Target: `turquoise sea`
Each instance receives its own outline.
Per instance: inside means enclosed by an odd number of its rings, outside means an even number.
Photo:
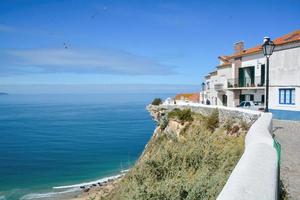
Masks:
[[[69,191],[51,189],[56,186],[77,184],[119,174],[121,170],[129,168],[136,160],[142,152],[154,129],[155,125],[145,107],[157,94],[122,94],[56,95],[6,95],[0,96],[0,200],[29,199],[61,199],[63,195],[67,196]],[[159,95],[165,97],[170,95]]]

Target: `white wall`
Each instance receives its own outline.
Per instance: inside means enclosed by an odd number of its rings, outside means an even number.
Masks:
[[[255,200],[259,199],[272,200],[277,200],[277,190],[278,178],[277,174],[278,166],[278,158],[276,150],[273,146],[273,139],[271,135],[272,125],[272,114],[268,113],[262,113],[262,116],[252,125],[245,138],[245,150],[241,158],[231,174],[220,194],[217,199],[220,200]]]
[[[300,111],[300,47],[292,48],[279,51],[275,51],[270,58],[270,91],[269,104],[271,109],[287,110]],[[285,105],[279,104],[279,88],[295,88],[295,105]]]
[[[265,59],[262,53],[257,54],[249,55],[243,57],[242,60],[242,67],[247,67],[251,66],[260,67],[261,64],[265,64]],[[256,69],[254,70],[259,72],[259,73],[255,75],[260,75],[260,70],[261,69],[254,68]]]
[[[230,107],[235,107],[234,102],[234,98],[233,94],[234,96],[233,91],[226,90],[228,91],[226,91],[227,99],[227,106]]]
[[[270,87],[269,92],[270,93],[269,98],[269,107],[270,109],[285,110],[296,111],[300,111],[300,87],[292,87],[295,88],[295,105],[287,105],[279,104],[279,89],[282,88],[292,88],[290,87]]]
[[[218,69],[218,76],[222,78],[219,80],[223,83],[224,83],[225,88],[227,88],[227,79],[231,79],[232,77],[232,69],[231,67],[228,67],[224,68]]]
[[[255,79],[255,84],[256,86],[261,83],[261,79],[259,78],[257,79],[256,77],[260,77],[261,75],[261,65],[264,65],[266,61],[266,59],[263,55],[262,53],[258,53],[260,54],[249,55],[242,58],[242,68],[245,67],[255,66],[254,67],[255,71],[254,69],[255,75],[254,73]]]
[[[218,75],[212,75],[210,79],[210,99],[209,99],[211,103],[211,105],[216,105],[218,105],[218,101],[219,102],[217,97],[218,93],[217,92],[214,88],[214,85],[218,83],[220,83],[220,77],[219,79]],[[216,104],[216,100],[217,100],[217,104]]]
[[[288,86],[295,85],[300,86],[300,47],[296,48],[288,49],[280,51],[275,51],[271,57],[270,58],[270,86]]]

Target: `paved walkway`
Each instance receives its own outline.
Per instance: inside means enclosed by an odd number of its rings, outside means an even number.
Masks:
[[[300,122],[289,121],[277,120],[273,120],[274,133],[277,139],[281,145],[281,177],[289,195],[289,199],[296,200],[300,200]]]

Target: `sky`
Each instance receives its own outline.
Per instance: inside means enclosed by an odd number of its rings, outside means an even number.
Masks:
[[[218,64],[218,55],[230,55],[233,51],[233,44],[238,41],[244,41],[247,48],[261,43],[265,35],[275,38],[300,28],[300,1],[296,0],[240,1],[223,0],[209,1],[175,1],[151,0],[147,1],[113,0],[108,1],[82,0],[0,0],[0,90],[11,88],[17,85],[25,88],[31,85],[112,85],[188,85],[199,86],[199,91],[204,77],[208,72],[213,71]]]

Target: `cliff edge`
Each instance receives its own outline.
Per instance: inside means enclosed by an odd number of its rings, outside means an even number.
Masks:
[[[207,115],[193,112],[189,109],[167,109],[162,106],[148,106],[147,108],[156,122],[157,126],[152,137],[146,146],[144,151],[135,165],[116,186],[110,193],[100,197],[104,199],[155,199],[159,200],[164,199],[216,199],[226,182],[230,174],[244,151],[244,138],[250,124],[240,119],[234,119],[220,120],[217,108]]]

